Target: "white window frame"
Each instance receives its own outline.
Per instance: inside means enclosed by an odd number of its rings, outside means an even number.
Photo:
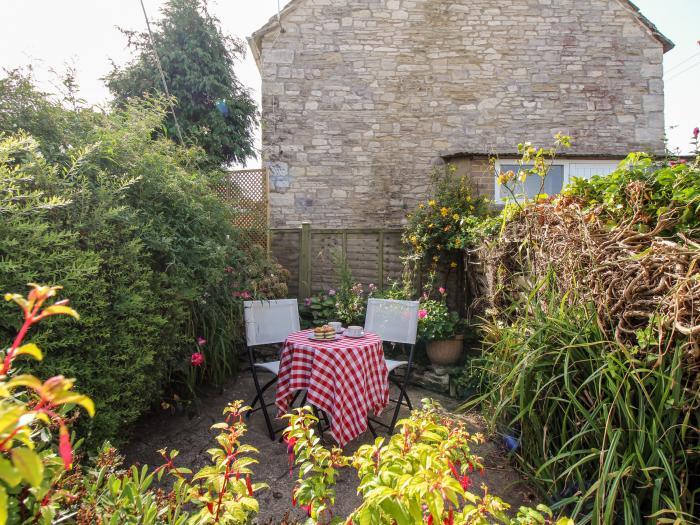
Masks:
[[[579,159],[555,159],[551,165],[556,166],[563,166],[563,187],[566,187],[572,180],[571,170],[572,166],[599,166],[612,172],[623,159],[623,157],[618,160],[601,160]],[[494,183],[495,187],[494,196],[494,202],[504,204],[513,198],[507,191],[503,191],[497,179],[502,165],[518,165],[521,159],[498,159],[495,164]],[[523,197],[518,197],[518,201],[522,201]]]

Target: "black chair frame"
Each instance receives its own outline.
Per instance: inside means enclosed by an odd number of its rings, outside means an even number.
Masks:
[[[409,346],[408,355],[408,359],[406,364],[396,368],[404,368],[405,370],[402,382],[394,375],[394,371],[390,372],[388,380],[399,388],[399,395],[397,399],[389,399],[396,404],[390,425],[375,418],[368,417],[368,425],[371,432],[375,438],[378,436],[372,424],[373,423],[388,429],[388,434],[391,435],[393,434],[398,417],[400,409],[402,405],[406,406],[410,411],[414,409],[406,391],[408,386],[414,356],[415,344],[408,345],[404,343],[394,343],[402,346],[404,350]]]

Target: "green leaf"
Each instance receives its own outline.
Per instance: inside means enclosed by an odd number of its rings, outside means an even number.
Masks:
[[[12,461],[15,467],[26,481],[33,487],[38,487],[43,480],[44,466],[39,456],[33,451],[27,448],[16,448],[11,451]]]
[[[6,491],[4,487],[0,486],[0,525],[4,525],[7,523],[8,513],[7,507],[8,505],[8,499]]]
[[[10,487],[14,487],[21,481],[22,477],[17,469],[12,465],[10,461],[4,458],[0,458],[0,479],[7,483]]]

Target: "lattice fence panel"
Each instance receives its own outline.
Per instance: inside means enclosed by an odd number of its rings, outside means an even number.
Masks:
[[[231,171],[215,186],[215,190],[223,201],[234,211],[234,224],[239,227],[252,244],[257,244],[268,250],[268,178],[266,169]]]

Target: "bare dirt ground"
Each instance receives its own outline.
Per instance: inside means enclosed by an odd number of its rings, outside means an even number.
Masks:
[[[232,400],[242,399],[250,403],[253,397],[254,389],[251,373],[243,372],[225,384],[222,393],[201,398],[199,414],[191,417],[166,413],[149,415],[138,424],[131,442],[123,450],[128,462],[156,466],[162,464],[157,450],[166,447],[180,451],[176,464],[196,470],[208,463],[207,449],[212,448],[215,431],[210,430],[211,425],[220,421],[224,407]],[[292,519],[304,520],[305,514],[291,505],[291,492],[297,476],[297,470],[290,476],[285,444],[270,440],[262,414],[258,411],[248,419],[249,429],[243,441],[259,449],[259,464],[254,467],[254,482],[266,482],[270,488],[259,493],[260,512],[258,518],[259,523],[278,523],[288,512]],[[484,476],[475,482],[472,491],[480,494],[480,482],[487,483],[490,493],[500,496],[515,509],[522,505],[534,506],[537,499],[535,493],[509,463],[504,450],[497,440],[491,439],[482,445],[473,447],[473,452],[482,457],[485,468]],[[356,493],[358,479],[353,470],[348,469],[340,474],[336,488],[337,493],[334,516],[346,516],[361,503]],[[437,394],[413,387],[409,391],[410,398],[417,406],[422,398],[431,397],[448,409],[454,408],[455,401]],[[360,445],[374,441],[371,433],[367,432],[345,447],[345,453],[350,456]],[[472,432],[486,432],[485,423],[476,415],[470,415],[467,420]],[[275,393],[273,387],[269,392],[270,402]],[[282,427],[282,421],[277,419],[275,427]],[[330,443],[331,437],[326,434],[326,440]]]

